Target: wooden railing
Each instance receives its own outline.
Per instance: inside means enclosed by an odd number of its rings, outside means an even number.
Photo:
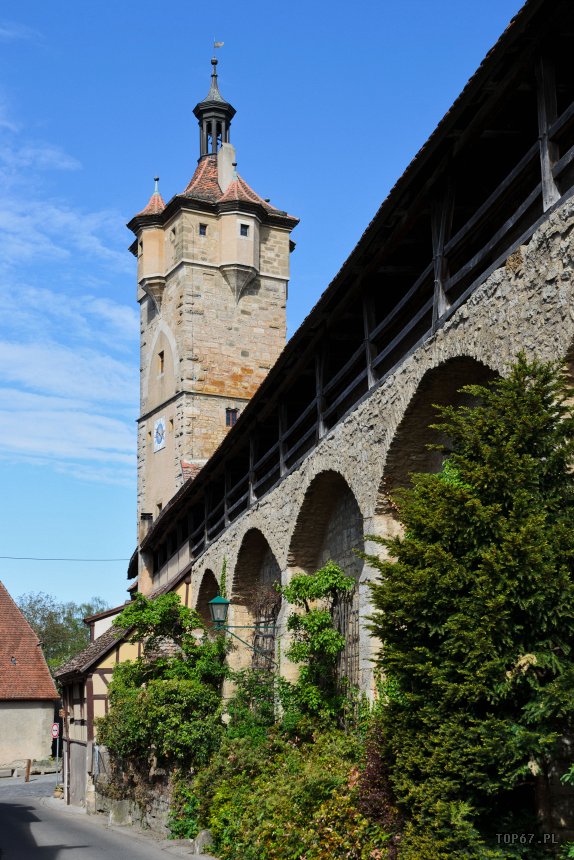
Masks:
[[[574,193],[574,102],[559,116],[555,116],[555,98],[549,64],[541,58],[537,71],[539,136],[520,157],[512,169],[452,236],[448,231],[455,202],[451,176],[442,173],[432,191],[433,206],[428,220],[432,258],[425,261],[410,287],[381,320],[375,317],[371,293],[377,286],[362,286],[358,292],[364,320],[363,333],[350,348],[348,356],[329,378],[324,359],[326,347],[335,348],[328,327],[315,341],[302,365],[315,378],[314,395],[294,409],[292,401],[298,378],[278,389],[274,403],[266,405],[268,415],[276,415],[276,431],[270,433],[268,420],[263,440],[256,423],[238,434],[238,444],[245,446],[245,431],[249,436],[249,467],[231,483],[226,465],[214,492],[214,483],[204,487],[204,506],[200,508],[195,500],[194,515],[189,518],[188,539],[191,557],[196,559],[227,526],[271,490],[311,452],[325,435],[393,372],[416,348],[435,332],[493,271],[520,245],[526,243],[551,210]],[[167,541],[173,542],[173,534],[154,552],[154,569],[158,571],[167,563]],[[291,403],[290,414],[297,416],[288,423],[286,403]],[[518,199],[518,204],[510,211],[508,203]]]

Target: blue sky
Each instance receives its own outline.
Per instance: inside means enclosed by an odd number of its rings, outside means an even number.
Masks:
[[[208,91],[213,39],[226,42],[219,52],[220,89],[237,110],[230,135],[237,151],[239,172],[259,194],[302,219],[296,230],[288,310],[289,334],[293,333],[342,264],[388,192],[520,6],[518,0],[371,0],[353,4],[337,2],[264,2],[203,4],[174,0],[169,4],[129,0],[91,4],[5,0],[0,11],[0,290],[2,321],[0,328],[0,556],[128,559],[135,546],[135,422],[138,411],[138,317],[135,299],[135,261],[126,250],[132,239],[124,224],[147,203],[157,172],[164,200],[183,190],[194,170],[198,154],[198,131],[192,108]],[[0,559],[0,578],[14,597],[29,591],[47,591],[61,600],[83,601],[96,594],[114,605],[126,599],[126,562],[37,562]]]

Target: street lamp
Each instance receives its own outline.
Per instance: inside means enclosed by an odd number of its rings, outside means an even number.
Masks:
[[[220,595],[218,595],[208,602],[211,619],[216,629],[222,629],[226,624],[230,602],[230,601]]]
[[[262,655],[273,665],[275,665],[274,661],[267,652],[261,650],[248,642],[233,632],[233,629],[255,630],[259,631],[266,630],[271,630],[275,631],[275,624],[267,625],[227,625],[227,620],[230,601],[221,595],[218,595],[208,602],[209,610],[212,622],[216,630],[224,630],[255,653]]]

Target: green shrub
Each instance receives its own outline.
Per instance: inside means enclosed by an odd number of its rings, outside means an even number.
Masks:
[[[132,640],[138,639],[144,643],[144,656],[135,661],[120,663],[115,667],[109,690],[110,711],[98,721],[98,740],[109,749],[119,768],[124,760],[140,770],[154,757],[165,767],[196,767],[206,764],[220,742],[223,731],[221,697],[221,682],[227,671],[224,664],[226,646],[223,637],[197,639],[196,631],[203,626],[196,614],[180,604],[177,594],[167,594],[151,600],[141,596],[124,610],[117,619],[118,625],[131,630]]]
[[[211,764],[192,784],[198,797],[206,790],[210,796],[205,806],[205,823],[212,830],[218,855],[227,860],[285,860],[302,857],[307,849],[319,850],[309,840],[315,829],[314,818],[337,790],[346,790],[352,768],[360,761],[361,745],[356,739],[336,730],[316,735],[315,741],[295,742],[274,733],[265,743],[256,744],[245,739],[226,742]],[[344,815],[351,818],[355,816],[357,827],[367,828],[357,809],[351,813],[348,808]],[[322,816],[334,815],[334,808],[324,808]],[[329,856],[345,857],[343,853]]]
[[[509,376],[486,387],[470,386],[463,390],[479,400],[475,407],[443,408],[438,428],[449,440],[448,458],[440,474],[414,475],[412,488],[396,494],[399,516],[405,527],[405,535],[385,542],[389,559],[369,558],[382,575],[372,589],[375,606],[374,632],[382,642],[380,663],[391,693],[382,711],[384,756],[390,766],[394,792],[407,820],[400,852],[401,860],[536,856],[534,846],[507,848],[497,845],[496,831],[537,831],[536,812],[543,831],[553,830],[547,789],[557,741],[574,730],[574,417],[557,367],[519,359]],[[519,820],[512,791],[530,789],[530,821]]]

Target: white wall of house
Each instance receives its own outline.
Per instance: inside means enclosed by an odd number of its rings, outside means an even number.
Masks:
[[[0,701],[0,764],[7,764],[19,759],[42,759],[50,756],[52,743],[51,730],[54,714],[54,701],[10,701]]]

